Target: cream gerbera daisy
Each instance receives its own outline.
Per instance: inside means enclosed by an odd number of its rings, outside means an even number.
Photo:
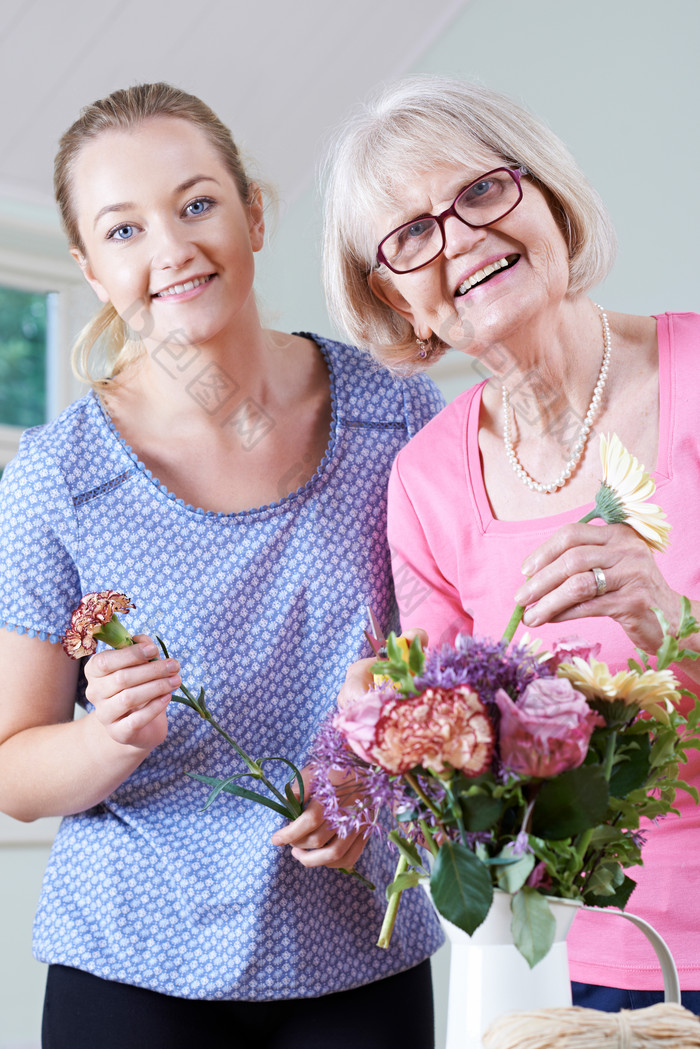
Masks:
[[[589,700],[598,703],[619,703],[627,707],[634,707],[643,710],[665,722],[668,720],[667,715],[680,699],[679,683],[670,669],[658,670],[648,669],[641,672],[633,670],[620,671],[613,675],[606,664],[591,658],[587,661],[578,656],[569,663],[560,664],[557,671],[558,676],[564,677]]]
[[[649,497],[655,492],[655,483],[636,458],[627,451],[617,435],[600,436],[600,450],[603,473],[601,485],[596,497],[594,510],[583,520],[591,520],[598,516],[608,523],[626,523],[636,530],[652,550],[663,552],[669,545],[670,525],[666,522],[664,513],[658,505],[648,502]]]

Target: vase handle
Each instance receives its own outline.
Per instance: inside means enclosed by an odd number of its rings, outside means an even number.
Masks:
[[[681,995],[677,971],[673,957],[666,943],[657,931],[645,920],[635,915],[613,908],[601,908],[585,906],[581,909],[599,914],[607,914],[618,915],[634,924],[646,937],[654,949],[661,967],[664,984],[664,999],[665,1003],[681,1004]]]

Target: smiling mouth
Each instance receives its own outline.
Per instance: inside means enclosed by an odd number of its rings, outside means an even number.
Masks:
[[[513,266],[521,257],[517,254],[512,254],[491,263],[472,274],[462,282],[455,293],[455,297],[460,297],[465,295],[473,288],[478,285],[485,283],[498,273]]]
[[[196,278],[177,284],[172,285],[158,292],[153,294],[152,298],[164,298],[180,294],[194,289],[209,282],[214,278],[215,274],[209,274],[208,276],[200,278]]]

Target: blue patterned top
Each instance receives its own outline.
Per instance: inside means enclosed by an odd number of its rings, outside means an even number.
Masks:
[[[193,689],[205,684],[212,713],[253,756],[284,754],[300,766],[306,761],[322,720],[333,709],[347,664],[369,653],[363,638],[368,602],[386,629],[397,626],[387,547],[385,488],[394,454],[443,404],[435,387],[425,376],[397,381],[356,349],[315,337],[328,363],[334,416],[326,455],[310,482],[266,507],[230,515],[186,506],[149,473],[117,433],[92,392],[71,406],[54,423],[28,431],[0,486],[0,621],[8,628],[57,642],[82,594],[108,589],[125,592],[137,606],[126,622],[133,633],[158,631],[181,663],[183,682]],[[42,961],[80,968],[102,977],[188,998],[260,1000],[315,996],[356,986],[411,967],[429,956],[443,940],[430,904],[421,891],[405,893],[389,951],[375,947],[396,857],[379,840],[370,842],[357,866],[379,888],[373,893],[337,870],[305,868],[269,839],[283,818],[255,803],[223,794],[205,814],[200,811],[209,789],[184,773],[224,776],[243,770],[229,746],[187,707],[170,704],[168,737],[117,790],[94,809],[63,819],[49,861],[35,924],[34,953]]]

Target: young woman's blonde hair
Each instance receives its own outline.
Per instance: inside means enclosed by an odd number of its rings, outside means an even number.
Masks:
[[[615,236],[606,210],[563,143],[546,125],[510,99],[488,89],[451,78],[436,76],[409,77],[379,90],[338,131],[325,161],[324,280],[329,311],[334,320],[354,341],[369,348],[380,361],[402,371],[421,365],[415,333],[410,323],[373,294],[369,279],[376,266],[377,237],[375,228],[381,212],[401,209],[403,189],[408,181],[442,166],[493,167],[494,156],[505,165],[526,168],[526,177],[544,191],[569,247],[569,294],[582,293],[603,279],[614,262]],[[428,342],[432,362],[447,346],[435,332]],[[381,267],[373,279],[387,279]]]
[[[64,230],[72,247],[84,254],[85,248],[79,231],[73,189],[73,175],[75,163],[85,145],[106,131],[135,129],[149,119],[166,116],[185,120],[199,128],[207,137],[229,171],[244,202],[250,201],[251,186],[230,131],[207,105],[196,97],[165,83],[153,83],[134,86],[114,93],[85,107],[76,121],[61,138],[54,166],[54,189]],[[137,333],[117,313],[111,303],[106,303],[79,335],[73,350],[73,367],[79,377],[97,387],[103,386],[143,352],[143,347]],[[93,376],[92,359],[99,346],[103,360],[98,378]]]

